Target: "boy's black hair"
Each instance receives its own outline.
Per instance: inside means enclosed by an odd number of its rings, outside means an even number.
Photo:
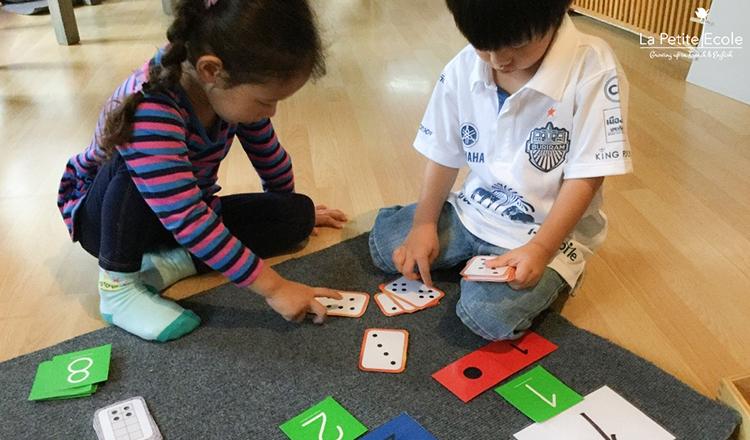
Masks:
[[[556,29],[561,23],[570,5],[573,0],[446,0],[447,5],[454,17],[455,22],[461,32],[476,49],[483,50],[496,50],[505,47],[524,43],[535,37],[541,36],[551,29]]]

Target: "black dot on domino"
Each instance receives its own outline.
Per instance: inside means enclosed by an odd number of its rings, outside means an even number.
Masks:
[[[343,309],[343,306],[338,306],[338,309]]]
[[[118,421],[120,419],[119,416],[117,416],[113,418],[115,419],[113,420]]]
[[[373,333],[372,336],[373,337],[377,337],[378,336],[377,333]]]
[[[382,347],[382,344],[377,344],[377,347],[380,348]]]
[[[330,308],[334,307],[333,306],[329,304],[330,305],[325,306],[330,309]]]
[[[350,301],[355,301],[355,298],[350,298]]]
[[[384,352],[384,356],[388,356],[390,354],[388,352]]]
[[[470,379],[477,379],[481,377],[483,372],[479,369],[475,367],[467,367],[463,372],[464,376]]]
[[[126,413],[127,418],[128,417],[132,416],[132,413],[128,412],[129,413]]]
[[[390,364],[392,365],[396,365],[396,362],[395,361],[391,361]]]
[[[355,309],[355,307],[350,307],[350,310],[354,311]]]
[[[433,299],[434,297],[434,295],[429,295],[429,298]]]
[[[392,310],[395,311],[398,309],[396,307],[392,307]]]
[[[130,409],[129,406],[125,406],[123,409],[127,411],[128,410]]]
[[[424,298],[424,295],[419,295],[419,298],[422,299]]]
[[[419,293],[424,293],[424,290],[423,289],[419,289]]]
[[[114,410],[113,409],[112,414],[116,414],[117,412],[117,410]]]

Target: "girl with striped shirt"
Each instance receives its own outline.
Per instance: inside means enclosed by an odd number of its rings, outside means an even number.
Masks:
[[[341,228],[347,217],[341,211],[315,206],[308,197],[295,193],[291,160],[277,139],[270,118],[275,113],[277,103],[299,90],[310,77],[320,77],[325,71],[320,39],[308,0],[180,0],[175,9],[175,19],[166,34],[170,43],[127,79],[104,105],[90,147],[69,160],[60,184],[58,205],[73,240],[99,260],[100,311],[104,320],[144,339],[163,341],[179,338],[199,326],[198,315],[157,294],[179,279],[216,269],[238,286],[248,288],[265,297],[267,303],[287,320],[301,321],[311,312],[316,323],[322,323],[326,312],[314,297],[341,298],[336,292],[292,282],[281,277],[261,259],[294,248],[308,237],[316,225]],[[263,184],[264,193],[218,196],[217,171],[236,136]]]

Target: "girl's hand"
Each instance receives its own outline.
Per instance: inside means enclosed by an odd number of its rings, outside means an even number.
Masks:
[[[316,211],[315,216],[315,228],[313,228],[312,235],[318,235],[318,227],[331,227],[337,229],[341,229],[348,220],[347,216],[341,211],[337,209],[330,209],[325,205],[317,205],[315,208]]]
[[[541,278],[546,267],[553,255],[548,250],[538,243],[532,241],[522,246],[512,250],[503,255],[497,257],[487,261],[486,266],[490,268],[509,266],[515,267],[515,279],[507,283],[511,286],[510,287],[517,290],[530,288],[536,285]]]
[[[302,322],[308,313],[314,314],[313,322],[316,324],[321,324],[325,321],[326,315],[326,308],[315,299],[317,297],[325,297],[337,299],[342,299],[342,296],[337,292],[330,289],[313,287],[308,286],[303,284],[285,280],[285,283],[274,293],[269,297],[266,298],[266,302],[287,321]]]
[[[413,226],[403,244],[394,250],[392,257],[393,262],[397,270],[403,274],[406,278],[413,280],[417,280],[421,277],[422,281],[427,285],[431,287],[432,283],[430,272],[430,267],[432,263],[439,256],[440,247],[436,224],[422,224]],[[418,272],[414,271],[416,265]]]
[[[316,288],[284,279],[270,267],[266,266],[262,269],[262,273],[250,287],[266,298],[267,304],[287,321],[302,322],[308,313],[314,314],[313,323],[322,324],[326,317],[326,308],[314,298],[319,297],[327,297],[341,300],[341,295],[334,290],[323,288]]]

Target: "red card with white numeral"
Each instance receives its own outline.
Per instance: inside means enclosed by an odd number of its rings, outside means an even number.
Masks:
[[[517,372],[542,358],[557,349],[556,345],[534,332],[528,332],[522,337],[513,341],[499,341],[490,343],[450,364],[433,374],[432,377],[454,394],[465,403]]]

